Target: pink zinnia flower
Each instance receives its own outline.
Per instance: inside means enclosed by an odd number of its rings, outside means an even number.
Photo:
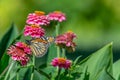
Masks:
[[[16,46],[22,49],[23,49],[26,54],[31,54],[31,50],[29,46],[26,44],[22,42],[18,42],[14,45]]]
[[[30,49],[25,43],[21,42],[18,42],[14,45],[10,46],[10,47],[7,52],[11,57],[13,60],[18,61],[23,65],[26,65],[29,60],[29,58],[27,54],[31,54],[31,50]]]
[[[37,38],[39,38],[43,36],[44,36],[45,32],[45,31],[42,27],[35,25],[31,25],[33,26],[26,25],[24,31],[24,36],[29,36]]]
[[[58,65],[59,68],[63,68],[67,69],[70,68],[71,64],[71,61],[64,58],[54,58],[51,63],[53,65],[51,66],[57,67]]]
[[[29,57],[24,57],[22,61],[21,59],[21,65],[24,65],[22,66],[26,65],[29,60]]]
[[[76,38],[76,34],[75,34],[71,31],[69,31],[64,34],[57,36],[55,42],[58,46],[60,46],[64,48],[64,47],[70,50],[71,48],[73,52],[75,49],[74,49],[76,45],[74,41],[73,43],[73,39]]]
[[[66,18],[65,14],[59,11],[55,11],[51,13],[50,13],[47,15],[49,20],[54,21],[56,21],[61,22],[66,20]]]
[[[40,11],[35,11],[35,13],[31,13],[28,15],[26,23],[28,24],[37,25],[48,25],[50,23],[47,17],[44,12]]]

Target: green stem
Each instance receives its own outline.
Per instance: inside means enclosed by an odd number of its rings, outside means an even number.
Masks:
[[[68,70],[68,75],[70,78],[71,74],[71,71]]]
[[[4,79],[4,80],[8,80],[9,75],[12,68],[14,67],[15,61],[13,61],[10,66],[8,70]]]
[[[19,73],[17,71],[17,75],[16,80],[19,80]]]
[[[20,68],[26,68],[33,67],[32,63],[31,65],[24,66],[20,66]]]
[[[60,57],[60,49],[57,45],[57,57]]]
[[[62,49],[62,57],[66,58],[65,53],[65,49],[63,47]]]
[[[8,70],[11,64],[11,62],[4,70],[0,75],[0,80]]]
[[[58,71],[57,80],[61,80],[60,79],[61,68],[59,68]]]
[[[19,75],[20,67],[18,67],[16,74],[16,80],[19,80]]]
[[[60,25],[61,24],[57,23],[56,28],[56,36],[60,35],[59,34],[59,29]]]
[[[33,65],[32,70],[31,79],[29,80],[34,80],[33,77],[34,77],[34,73],[35,61],[35,55],[33,55]]]
[[[60,24],[58,22],[56,26],[55,25],[56,29],[56,36],[60,35],[59,34],[59,30]],[[60,49],[57,45],[57,57],[60,57]]]
[[[56,31],[56,36],[58,36],[59,35],[59,31],[60,25],[58,22],[56,26],[55,25]],[[60,74],[61,70],[58,66],[57,69],[58,75],[57,76],[58,80],[60,80]],[[60,48],[61,47],[57,46],[57,56],[59,59],[60,55]]]

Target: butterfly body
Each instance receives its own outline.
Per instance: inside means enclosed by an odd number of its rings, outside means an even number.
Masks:
[[[50,44],[50,43],[54,41],[54,37],[40,37],[42,38],[37,38],[29,40],[26,40],[26,42],[30,47],[33,53],[36,57],[41,57],[47,53],[48,48]]]

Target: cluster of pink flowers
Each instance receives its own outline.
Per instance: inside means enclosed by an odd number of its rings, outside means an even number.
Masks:
[[[64,49],[64,47],[67,48],[71,48],[73,52],[74,50],[75,45],[76,46],[75,42],[73,42],[73,39],[76,38],[76,34],[75,34],[71,31],[69,31],[65,33],[56,37],[55,43],[59,46],[63,47]]]
[[[45,34],[45,28],[44,30],[43,26],[46,26],[50,24],[50,21],[55,21],[62,22],[66,20],[66,18],[65,14],[59,11],[55,11],[51,13],[50,13],[47,15],[45,15],[45,13],[41,11],[36,11],[33,13],[28,14],[27,21],[26,19],[26,24],[24,30],[24,36],[29,36],[33,38],[39,38],[44,36]],[[29,60],[29,56],[27,55],[31,55],[32,52],[31,51],[30,47],[26,44],[23,42],[18,42],[14,45],[11,45],[9,48],[7,53],[11,56],[13,60],[18,61],[22,64],[20,65],[26,65]],[[70,32],[67,32],[64,34],[57,36],[55,42],[58,46],[62,46],[64,48],[72,48],[72,51],[73,49],[76,45],[73,41],[74,38],[76,38],[76,34],[73,34],[75,33],[68,31]],[[54,67],[64,68],[66,69],[70,68],[71,64],[71,61],[64,58],[54,58],[51,63]]]
[[[22,64],[20,65],[26,65],[29,60],[28,54],[29,56],[31,54],[31,50],[29,46],[26,46],[28,45],[22,42],[18,42],[14,45],[11,45],[7,52],[12,58],[13,60],[18,61]]]
[[[36,11],[33,13],[28,14],[27,20],[26,21],[27,25],[25,25],[24,32],[24,36],[29,36],[33,38],[39,38],[44,36],[45,35],[45,31],[43,27],[42,29],[42,27],[50,24],[50,21],[53,21],[51,20],[61,22],[65,20],[66,19],[64,14],[61,12],[54,12],[47,15],[45,15],[45,12],[40,11]],[[14,45],[10,46],[10,48],[9,48],[7,53],[11,56],[13,60],[19,61],[22,65],[26,65],[29,59],[28,55],[31,54],[31,50],[29,46],[26,46],[28,45],[22,42],[18,42]]]
[[[45,15],[45,13],[41,11],[36,11],[33,13],[31,13],[28,15],[26,23],[32,25],[30,24],[35,25],[42,25],[40,26],[45,25],[45,26],[51,23],[49,22],[51,21],[56,21],[61,22],[66,20],[66,18],[65,14],[59,11],[55,11],[51,13],[50,13],[47,15]]]
[[[40,26],[45,26],[50,24],[50,21],[56,21],[61,22],[65,20],[66,20],[65,14],[59,11],[57,11],[50,13],[47,15],[45,15],[45,13],[41,11],[35,11],[34,13],[30,13],[28,16],[26,21],[27,25],[25,27],[24,32],[24,36],[30,36],[36,38],[38,38],[44,36],[45,32],[45,30]]]
[[[51,63],[53,65],[51,66],[57,67],[58,65],[59,68],[63,68],[67,69],[70,68],[71,64],[71,61],[67,59],[63,58],[54,58]]]

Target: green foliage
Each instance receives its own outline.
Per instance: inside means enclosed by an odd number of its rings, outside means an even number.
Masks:
[[[57,56],[57,50],[56,52],[57,46],[53,44],[54,45],[51,45],[50,49],[49,47],[49,52],[47,56],[47,63],[50,63],[51,62],[53,58]]]
[[[67,71],[67,69],[65,72],[61,73],[60,78],[60,80],[67,80],[65,79],[72,80],[74,79],[79,80],[115,80],[115,78],[113,76],[114,72],[113,74],[113,68],[112,70],[113,65],[113,61],[112,48],[112,43],[111,43],[107,45],[101,49],[91,55],[83,60],[79,62],[79,58],[81,57],[76,58],[76,60],[74,61],[72,66],[70,70]],[[46,67],[47,70],[48,68],[47,72],[49,73],[51,72],[52,74],[55,73],[54,68],[52,67],[50,68]],[[119,77],[119,73],[118,75],[119,71],[120,70],[117,70],[118,73],[117,73],[114,75],[118,74],[117,78]],[[120,68],[116,68],[114,69],[119,69]],[[119,65],[118,67],[120,67]],[[52,69],[54,70],[51,70]]]
[[[82,60],[79,64],[81,67],[82,72],[85,73],[86,69],[87,68],[88,68],[87,72],[88,71],[90,75],[90,80],[92,80],[97,79],[95,78],[101,76],[100,73],[103,69],[104,67],[107,72],[108,70],[108,74],[109,72],[112,76],[112,63],[113,59],[112,56],[113,58],[112,53],[112,44],[111,43],[107,45],[101,49],[91,55],[83,60],[83,62]],[[80,79],[84,78],[83,77],[83,76],[82,74]]]
[[[114,63],[113,66],[113,75],[116,80],[120,80],[120,59]]]
[[[3,37],[0,42],[0,73],[3,71],[8,64],[9,62],[9,57],[6,53],[6,51],[8,47],[8,45],[9,47],[12,42],[13,44],[14,39],[17,37],[18,33],[18,31],[14,24],[12,24],[11,27],[6,33]]]
[[[9,80],[17,80],[15,79],[22,80],[30,80],[30,77],[34,69],[34,75],[33,79],[36,80],[57,80],[58,77],[59,79],[60,80],[120,80],[120,70],[119,72],[120,64],[120,60],[119,60],[114,63],[113,62],[112,44],[111,42],[110,44],[109,44],[92,54],[86,58],[80,61],[81,56],[79,56],[73,61],[72,62],[71,68],[67,70],[61,68],[58,74],[57,68],[54,67],[50,65],[50,63],[52,60],[52,59],[56,57],[56,47],[54,44],[50,46],[50,47],[47,53],[44,57],[38,58],[36,58],[36,61],[35,66],[33,66],[32,61],[31,59],[29,63],[27,66],[20,67],[22,66],[20,65],[15,61],[13,62],[15,63],[11,69],[9,77]],[[8,31],[2,39],[1,38],[0,47],[1,52],[0,55],[0,73],[3,73],[3,71],[8,65],[10,60],[11,63],[11,60],[7,54],[6,56],[6,51],[7,47],[11,44],[15,42],[15,40],[19,40],[21,36],[21,34],[17,36],[18,32],[15,26],[12,24],[11,28]],[[0,75],[0,80],[2,79],[4,75]]]
[[[109,74],[105,68],[103,68],[99,73],[97,77],[94,78],[94,80],[115,80],[110,74],[110,72]]]

